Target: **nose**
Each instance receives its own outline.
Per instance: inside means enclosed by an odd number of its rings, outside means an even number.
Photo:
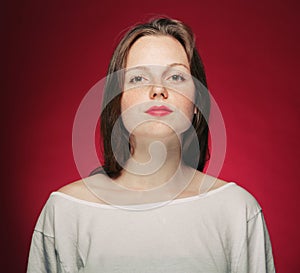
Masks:
[[[152,86],[151,91],[150,89],[150,93],[149,95],[151,99],[156,99],[162,97],[163,99],[167,99],[168,97],[168,93],[167,89],[163,86]]]

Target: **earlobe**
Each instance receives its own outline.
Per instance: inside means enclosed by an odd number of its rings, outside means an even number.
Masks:
[[[194,114],[197,114],[197,108],[198,107],[194,106]]]

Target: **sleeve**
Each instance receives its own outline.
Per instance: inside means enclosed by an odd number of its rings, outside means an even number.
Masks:
[[[62,273],[66,272],[62,266],[62,263],[60,262],[60,258],[56,249],[55,236],[54,219],[55,211],[53,203],[51,199],[48,200],[40,214],[33,233],[31,243],[28,260],[27,273]]]
[[[262,211],[257,213],[257,214],[247,221],[247,234],[242,247],[238,264],[236,272],[241,273],[275,273],[275,269],[272,251],[272,248],[269,235],[264,217]]]
[[[59,258],[55,250],[54,237],[46,235],[39,231],[35,230],[32,237],[31,245],[30,249],[28,262],[27,273],[59,273],[64,272],[59,261]]]

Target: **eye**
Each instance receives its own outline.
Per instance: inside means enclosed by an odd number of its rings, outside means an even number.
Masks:
[[[146,80],[144,77],[140,76],[136,76],[132,77],[129,81],[129,83],[140,83]]]
[[[185,77],[184,79],[183,75],[179,74],[175,74],[171,76],[167,79],[175,82],[181,82],[185,81]]]

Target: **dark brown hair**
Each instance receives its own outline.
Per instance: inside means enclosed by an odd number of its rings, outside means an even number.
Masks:
[[[192,76],[194,77],[195,90],[195,104],[198,110],[193,119],[191,128],[183,134],[183,160],[186,164],[194,167],[202,172],[206,162],[209,158],[208,141],[208,135],[209,131],[208,124],[208,119],[210,108],[210,102],[205,73],[203,64],[195,46],[195,41],[193,33],[189,27],[180,21],[163,17],[165,18],[157,18],[143,24],[139,24],[130,29],[121,40],[115,50],[110,62],[108,72],[103,100],[103,108],[100,119],[100,123],[102,143],[102,149],[104,162],[103,166],[92,171],[91,175],[99,173],[105,173],[112,178],[116,178],[120,175],[124,165],[130,156],[129,134],[125,128],[120,118],[121,112],[122,81],[116,72],[125,68],[128,54],[131,47],[140,37],[152,35],[170,36],[179,41],[185,50],[189,61]],[[195,158],[197,162],[194,165]]]

